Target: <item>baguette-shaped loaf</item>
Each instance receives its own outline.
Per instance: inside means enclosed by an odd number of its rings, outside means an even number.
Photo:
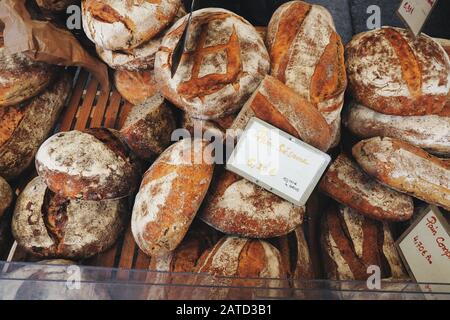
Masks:
[[[361,142],[354,146],[353,151],[353,155],[362,168],[370,175],[382,183],[392,188],[410,195],[431,204],[435,204],[444,208],[450,211],[450,163],[433,156],[419,148],[397,139],[375,137]]]
[[[35,156],[38,149],[51,132],[63,108],[71,87],[71,80],[69,74],[63,74],[57,81],[49,86],[40,94],[24,103],[18,105],[0,108],[0,175],[9,180],[19,177],[33,162]]]
[[[361,138],[365,139],[375,137],[388,137],[400,139],[421,148],[425,149],[431,153],[444,156],[450,156],[450,115],[401,116],[388,115],[377,112],[358,103],[352,103],[349,107],[345,121],[345,123],[352,133]]]
[[[344,154],[340,154],[328,170],[320,183],[320,190],[341,203],[354,209],[360,213],[373,219],[391,221],[404,221],[408,220],[412,217],[414,209],[412,198],[384,186],[376,181],[365,173],[357,164]]]
[[[346,64],[350,91],[356,100],[366,106],[381,113],[396,115],[416,115],[437,114],[443,110],[450,87],[450,60],[442,46],[423,33],[415,39],[410,32],[404,29],[389,27],[384,27],[356,35],[346,46]]]
[[[251,117],[256,117],[267,122],[317,148],[323,151],[327,151],[333,141],[331,129],[320,112],[309,102],[301,97],[294,91],[275,78],[270,76],[266,76],[257,89],[246,103],[230,128],[236,132],[240,129],[243,130],[246,126]]]
[[[132,219],[132,232],[136,242],[143,252],[150,256],[166,254],[175,250],[183,240],[206,194],[212,178],[214,168],[211,157],[205,158],[208,142],[198,139],[184,139],[168,148],[153,164],[144,176],[141,187],[134,204]]]
[[[327,210],[322,218],[321,238],[322,252],[325,270],[328,279],[335,280],[357,280],[364,281],[369,277],[368,268],[371,266],[379,266],[381,273],[381,278],[406,279],[407,277],[400,258],[396,249],[395,244],[390,228],[388,224],[379,222],[366,217],[351,209],[343,206],[339,207],[333,203]]]

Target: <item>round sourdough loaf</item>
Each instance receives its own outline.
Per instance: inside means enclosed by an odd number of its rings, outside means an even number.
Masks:
[[[140,104],[132,107],[120,132],[125,141],[134,153],[143,159],[150,159],[162,153],[172,142],[172,134],[176,127],[176,123],[174,115],[171,109],[164,101],[163,97],[157,93]]]
[[[424,201],[428,203],[440,206],[447,210],[450,210],[450,161],[440,159],[431,155],[419,148],[397,139],[377,137],[362,141],[353,147],[353,155],[363,170],[380,182],[394,189],[408,194]]]
[[[218,175],[211,187],[211,191],[206,200],[200,216],[202,220],[223,233],[251,238],[270,238],[285,235],[292,231],[303,222],[303,218],[305,211],[305,207],[297,207],[290,203],[252,183],[228,171],[225,171]]]
[[[0,219],[1,219],[11,205],[13,200],[13,193],[11,188],[7,181],[0,177]]]
[[[140,173],[140,165],[125,143],[121,141],[120,133],[112,129],[102,128],[87,129],[83,132],[73,131],[57,133],[44,142],[39,149],[36,156],[36,164],[37,172],[52,191],[63,197],[88,200],[99,200],[119,198],[129,196],[136,190]]]
[[[206,156],[208,143],[199,139],[184,139],[171,146],[159,157],[145,174],[138,194],[135,201],[132,218],[132,232],[136,242],[143,252],[150,256],[166,254],[175,250],[182,241],[186,234],[206,194],[212,178],[214,167],[211,156]]]
[[[12,232],[19,246],[34,255],[41,257],[47,257],[77,259],[83,259],[104,251],[114,243],[125,226],[129,216],[127,207],[128,199],[95,201],[72,200],[60,197],[48,189],[42,178],[38,177],[30,182],[18,197],[12,220]]]
[[[450,115],[401,116],[388,115],[377,112],[358,103],[352,103],[349,107],[344,122],[351,132],[357,136],[364,139],[381,136],[395,138],[399,139],[425,149],[434,154],[450,157]]]
[[[83,27],[85,32],[89,39],[99,46],[109,50],[123,50],[137,47],[155,36],[169,25],[174,19],[181,4],[180,0],[161,0],[157,1],[135,0],[82,0]]]
[[[143,103],[147,99],[152,97],[158,94],[158,90],[156,82],[154,76],[153,70],[146,70],[133,72],[124,70],[118,70],[114,72],[114,82],[117,90],[125,100],[129,101],[131,104],[136,105]]]
[[[450,60],[443,48],[431,38],[423,34],[415,39],[408,31],[400,28],[385,27],[380,29],[358,34],[346,46],[346,58],[347,72],[350,84],[350,91],[358,102],[378,112],[393,115],[409,115],[414,116],[440,113],[444,107],[450,88]]]
[[[51,85],[37,96],[26,102],[18,105],[5,107],[0,107],[0,175],[9,180],[19,177],[33,162],[36,153],[39,147],[49,135],[55,124],[63,107],[71,88],[71,79],[69,75],[65,73]]]
[[[12,54],[8,54],[4,46],[3,35],[3,31],[0,34],[0,107],[15,105],[35,96],[46,88],[54,77],[58,68],[55,66],[33,60],[24,54],[20,53]]]
[[[155,57],[155,75],[163,95],[177,106],[193,116],[202,119],[212,119],[221,117],[239,110],[270,69],[269,57],[263,41],[253,26],[241,17],[225,9],[213,8],[207,8],[194,12],[192,23],[190,27],[190,35],[186,45],[187,51],[183,56],[175,76],[171,77],[171,60],[173,51],[182,36],[183,30],[187,22],[187,16],[177,21],[164,37],[161,47]]]
[[[45,10],[52,11],[56,11],[56,12],[65,10],[67,7],[80,1],[76,0],[36,0],[36,2],[40,8]]]
[[[347,82],[344,59],[344,48],[339,35],[337,34],[331,14],[324,7],[317,5],[312,5],[302,1],[290,1],[279,7],[271,18],[268,28],[266,41],[271,59],[271,75],[287,85],[313,104],[325,118],[328,124],[332,126],[333,146],[339,141],[340,133],[340,114],[342,110]]]
[[[371,218],[384,221],[405,221],[411,219],[414,211],[413,198],[386,187],[376,181],[366,174],[357,164],[344,154],[341,154],[332,164],[324,176],[319,186],[320,190],[339,202],[356,210],[360,213]]]
[[[327,278],[333,280],[354,280],[365,281],[371,275],[367,273],[369,266],[376,266],[380,267],[382,278],[403,279],[408,278],[396,248],[392,233],[388,224],[376,221],[361,215],[357,212],[347,207],[342,206],[340,207],[333,203],[326,211],[322,217],[321,238],[322,253],[325,270]]]

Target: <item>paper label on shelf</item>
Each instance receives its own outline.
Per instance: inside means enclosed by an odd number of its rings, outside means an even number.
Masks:
[[[449,286],[440,286],[436,284],[450,284],[450,229],[449,225],[444,217],[437,207],[433,206],[429,206],[420,216],[417,220],[405,233],[398,241],[397,245],[412,277],[419,283],[434,283],[437,285],[419,285],[424,293],[435,293],[444,291],[448,291]]]
[[[227,163],[227,169],[239,175],[290,202],[298,206],[304,206],[331,160],[330,156],[271,125],[257,118],[252,118],[249,122],[237,145]]]
[[[411,31],[416,37],[420,34],[422,29],[437,1],[438,0],[403,0],[401,3],[397,13]]]

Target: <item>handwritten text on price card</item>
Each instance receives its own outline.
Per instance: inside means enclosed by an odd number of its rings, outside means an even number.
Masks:
[[[437,0],[403,0],[398,10],[398,14],[415,36],[419,35],[421,31]]]

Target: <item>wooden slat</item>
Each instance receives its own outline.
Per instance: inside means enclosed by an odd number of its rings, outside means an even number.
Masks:
[[[72,93],[72,96],[64,113],[62,116],[62,120],[60,128],[60,131],[66,131],[70,130],[75,116],[76,116],[80,101],[84,91],[84,87],[89,75],[86,71],[82,70],[80,73],[77,83]]]
[[[89,118],[91,113],[92,105],[96,96],[97,92],[98,82],[95,78],[91,78],[87,87],[85,96],[84,97],[83,102],[78,111],[76,122],[74,126],[74,130],[81,130],[85,129]]]
[[[110,99],[110,103],[106,111],[104,123],[104,127],[113,128],[114,128],[116,123],[117,117],[119,110],[121,101],[121,97],[119,93],[116,91],[114,91]]]
[[[126,231],[123,243],[119,262],[118,267],[122,269],[132,269],[133,265],[133,260],[136,249],[135,242],[131,230],[131,224]],[[118,279],[124,280],[128,279],[129,272],[123,272],[119,271],[117,275]]]
[[[110,92],[102,91],[98,99],[97,104],[94,108],[92,119],[90,126],[91,128],[100,127],[102,126],[103,121],[108,101],[110,96]]]
[[[131,103],[127,102],[125,102],[122,108],[119,116],[119,120],[117,128],[120,129],[122,128],[128,114],[133,106]]]

